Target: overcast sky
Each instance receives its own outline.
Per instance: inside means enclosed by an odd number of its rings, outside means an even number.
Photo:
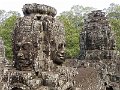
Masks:
[[[85,7],[87,6],[92,7],[99,9],[103,9],[108,7],[110,4],[111,3],[113,3],[120,4],[120,0],[1,0],[0,3],[0,10],[4,10],[8,11],[12,10],[13,11],[17,11],[22,14],[22,9],[20,8],[22,8],[24,4],[29,3],[36,3],[49,5],[56,8],[58,13],[61,13],[63,11],[71,10],[69,9],[74,5],[81,5]]]

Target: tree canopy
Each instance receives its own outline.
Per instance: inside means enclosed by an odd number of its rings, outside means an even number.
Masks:
[[[17,16],[18,18],[20,14],[16,12],[12,11],[9,12],[1,11],[0,16],[1,21],[0,28],[0,37],[2,37],[4,41],[5,49],[6,53],[6,57],[9,59],[12,59],[12,48],[11,43],[12,45],[11,41],[12,43],[11,39],[12,41],[11,34],[11,33],[14,27],[16,19],[17,19]],[[6,13],[6,17],[3,16],[4,13]]]

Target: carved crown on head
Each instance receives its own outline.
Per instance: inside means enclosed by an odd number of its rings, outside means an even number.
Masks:
[[[34,4],[25,4],[22,9],[23,11],[24,16],[25,15],[29,15],[35,13],[45,14],[49,15],[53,17],[57,14],[57,10],[54,8],[53,7],[42,4],[32,3]]]

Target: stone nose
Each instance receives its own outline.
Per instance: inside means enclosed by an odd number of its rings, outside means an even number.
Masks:
[[[23,57],[23,53],[22,52],[18,52],[18,56],[17,54],[18,57]]]
[[[62,50],[62,51],[59,52],[62,54],[66,53]]]
[[[63,57],[65,53],[64,51],[60,51],[59,53],[58,51],[58,55],[61,57]]]

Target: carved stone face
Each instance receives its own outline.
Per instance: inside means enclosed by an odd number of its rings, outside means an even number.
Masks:
[[[52,37],[50,43],[51,41],[51,52],[52,56],[51,54],[52,57],[51,58],[55,64],[62,65],[65,60],[65,32],[63,24],[56,20],[53,24],[51,34],[52,34],[51,37]]]
[[[17,52],[17,57],[19,61],[19,63],[25,63],[27,65],[31,64],[30,63],[30,56],[31,52],[30,51],[30,47],[32,47],[32,46],[30,42],[26,42],[22,43],[21,42],[17,44],[16,47],[18,49],[16,49],[18,53]]]
[[[15,53],[16,58],[16,62],[18,62],[19,67],[18,65],[19,70],[21,68],[27,67],[31,68],[37,52],[37,43],[33,43],[29,41],[22,41],[15,44],[15,49],[16,55]]]
[[[65,44],[64,43],[60,43],[60,45],[59,43],[56,51],[55,51],[52,58],[53,58],[53,62],[59,65],[61,65],[65,60]]]

